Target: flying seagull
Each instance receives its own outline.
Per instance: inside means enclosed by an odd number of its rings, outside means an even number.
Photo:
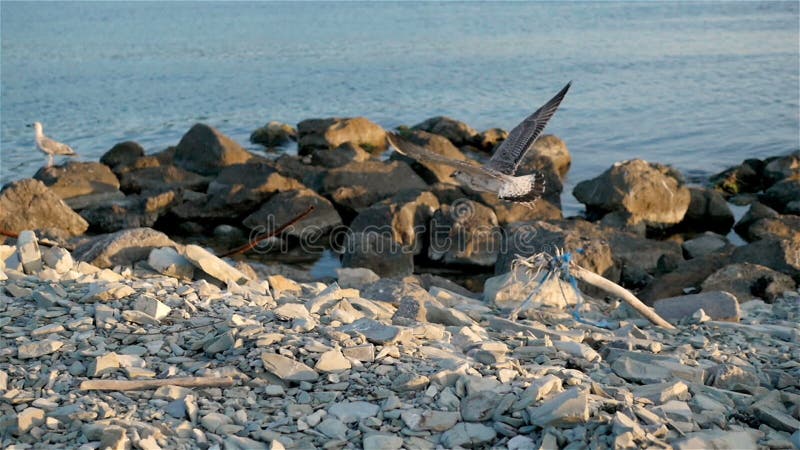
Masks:
[[[35,130],[35,140],[37,148],[43,152],[49,155],[47,167],[53,166],[53,156],[57,155],[74,156],[78,154],[69,146],[56,141],[44,135],[42,125],[39,121],[32,124],[28,124],[27,127],[33,127]]]
[[[571,81],[556,95],[512,130],[506,140],[502,142],[488,162],[482,166],[470,164],[469,162],[447,158],[415,144],[394,133],[387,134],[388,141],[398,152],[421,162],[428,162],[448,165],[458,170],[452,174],[458,181],[474,190],[496,193],[500,199],[521,203],[531,206],[545,191],[545,178],[541,172],[535,171],[530,175],[515,176],[516,170],[527,151],[531,148],[544,129],[549,119],[553,116],[570,87]]]

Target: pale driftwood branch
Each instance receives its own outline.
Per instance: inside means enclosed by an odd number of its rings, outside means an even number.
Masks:
[[[179,377],[168,379],[132,380],[87,380],[82,382],[79,390],[123,391],[146,390],[168,385],[186,387],[196,387],[200,388],[213,387],[226,387],[231,386],[235,383],[232,377]]]
[[[652,309],[646,305],[628,290],[605,278],[581,267],[574,263],[570,269],[570,273],[577,279],[603,290],[622,299],[643,316],[656,325],[667,329],[674,330],[674,326],[660,316]]]

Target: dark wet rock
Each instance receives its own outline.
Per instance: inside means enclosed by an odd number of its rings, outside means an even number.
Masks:
[[[382,277],[399,277],[410,275],[413,271],[414,266],[413,259],[413,249],[405,248],[390,236],[377,232],[359,232],[357,233],[348,233],[344,243],[342,262],[343,267],[362,267],[370,269]]]
[[[726,237],[709,232],[686,241],[682,245],[684,253],[688,259],[695,258],[710,254],[723,248],[731,244],[724,238]]]
[[[734,231],[748,241],[753,241],[758,239],[750,235],[749,228],[755,223],[764,218],[776,218],[780,215],[778,212],[764,204],[759,202],[753,202],[745,214],[734,226]]]
[[[792,239],[763,239],[738,248],[733,253],[732,258],[732,262],[737,263],[750,263],[762,265],[790,276],[796,280],[800,280],[800,237],[796,237]]]
[[[655,273],[657,268],[658,262],[661,258],[670,257],[680,260],[682,259],[682,249],[679,243],[672,241],[662,241],[644,238],[622,232],[609,233],[607,238],[615,259],[619,260],[623,266],[633,266],[641,269],[649,273]]]
[[[638,293],[638,297],[647,304],[651,305],[657,299],[683,295],[685,289],[698,288],[706,278],[729,263],[729,258],[732,250],[729,246],[716,252],[685,261],[679,260],[669,272],[659,274],[648,286]]]
[[[185,170],[203,175],[216,175],[226,166],[245,163],[255,156],[244,149],[237,143],[214,128],[202,123],[198,123],[193,126],[181,139],[175,150],[173,161],[175,165]]]
[[[354,144],[348,142],[339,146],[332,150],[321,149],[315,150],[311,153],[311,164],[324,167],[331,168],[340,167],[348,164],[352,162],[362,162],[371,159],[371,155],[360,147]]]
[[[730,293],[722,291],[710,291],[697,294],[680,296],[660,299],[654,302],[655,311],[662,317],[668,321],[675,322],[693,315],[697,310],[702,309],[712,320],[735,321],[739,320],[741,313],[739,307],[739,303],[736,297]]]
[[[508,137],[508,132],[499,128],[493,128],[482,132],[475,136],[472,141],[472,145],[482,151],[490,152]]]
[[[412,127],[412,130],[417,130],[441,136],[449,140],[454,145],[459,147],[471,143],[478,134],[478,132],[464,123],[445,116],[436,116],[428,119]]]
[[[742,164],[728,169],[711,177],[710,180],[716,189],[723,193],[723,195],[730,196],[745,193],[754,193],[759,191],[763,188],[762,179],[762,173],[764,166],[764,162],[758,159],[747,159]]]
[[[322,178],[322,194],[331,197],[334,203],[350,211],[360,211],[379,201],[406,190],[425,190],[428,186],[407,164],[399,161],[385,162],[371,160],[363,162],[356,162],[340,167],[329,170]]]
[[[92,162],[69,162],[64,165],[47,167],[43,167],[36,172],[34,178],[42,181],[53,192],[61,198],[74,209],[79,210],[94,204],[106,203],[125,196],[119,191],[120,184],[113,172],[104,164]]]
[[[109,234],[99,235],[94,237],[77,247],[73,253],[73,258],[77,261],[84,261],[101,268],[109,268],[118,265],[128,265],[139,261],[146,260],[153,249],[165,247],[175,247],[179,246],[163,233],[149,228],[133,228]]]
[[[320,191],[322,176],[326,173],[325,168],[313,165],[309,161],[309,157],[300,157],[293,155],[284,154],[273,161],[269,163],[282,175],[299,181],[308,187],[316,191]]]
[[[317,239],[327,234],[335,227],[342,225],[342,219],[330,201],[309,189],[298,189],[289,191],[279,192],[262,204],[258,210],[244,219],[243,224],[249,228],[264,233],[274,230],[298,216],[312,206],[315,208],[308,217],[295,224],[285,231],[287,235],[305,239]]]
[[[250,141],[253,143],[261,144],[269,148],[273,148],[282,146],[297,140],[297,132],[295,128],[287,124],[275,121],[271,121],[265,125],[253,131],[250,136]]]
[[[596,178],[578,183],[573,192],[576,198],[587,206],[587,213],[599,217],[609,212],[624,211],[630,214],[634,222],[644,222],[651,228],[662,228],[680,223],[688,209],[691,195],[678,173],[668,166],[636,159],[614,164],[612,167]]]
[[[447,139],[439,135],[429,133],[422,131],[404,133],[403,137],[410,142],[437,154],[451,159],[472,162],[466,156]],[[457,170],[451,166],[427,161],[421,162],[407,156],[394,151],[389,159],[401,161],[408,163],[412,168],[416,172],[428,183],[434,183],[438,182],[454,184],[459,184],[451,175]]]
[[[709,189],[694,187],[689,187],[691,198],[689,207],[680,225],[686,229],[694,231],[713,231],[721,234],[725,234],[730,230],[734,223],[734,217],[732,212],[726,201],[719,192]]]
[[[491,266],[496,263],[502,239],[501,232],[496,216],[490,208],[470,200],[464,200],[448,205],[443,205],[432,217],[430,227],[430,243],[427,256],[432,260],[449,264],[465,264],[485,266]]]
[[[787,214],[796,215],[800,216],[800,200],[797,200],[787,203],[784,209],[784,213]]]
[[[152,227],[160,217],[166,213],[168,209],[178,197],[175,191],[167,191],[161,193],[149,195],[143,194],[130,195],[120,200],[87,208],[80,211],[80,215],[90,224],[90,228],[96,232],[109,233],[128,228]]]
[[[283,176],[270,164],[258,162],[228,166],[222,169],[214,180],[208,185],[207,194],[196,199],[184,198],[183,202],[172,209],[173,213],[181,219],[210,219],[215,220],[229,219],[236,220],[240,217],[254,211],[257,207],[277,193],[305,188],[302,184],[294,179]]]
[[[134,164],[136,160],[145,156],[144,148],[136,142],[132,141],[126,141],[116,144],[100,158],[100,162],[111,168],[118,175],[121,173],[119,169]]]
[[[87,230],[88,224],[85,220],[65,204],[63,200],[44,185],[41,181],[32,179],[24,179],[5,185],[0,193],[0,230],[17,233],[26,230],[55,228],[64,230],[73,235],[80,235]]]
[[[200,191],[205,190],[210,181],[210,177],[205,177],[185,170],[179,167],[171,165],[160,165],[157,166],[134,170],[123,173],[121,177],[121,190],[127,194],[150,193],[158,193],[181,189]]]
[[[557,247],[573,253],[576,263],[585,268],[601,275],[613,281],[619,280],[620,272],[619,266],[615,263],[610,245],[606,238],[606,232],[593,223],[579,219],[554,222],[537,221],[512,223],[504,228],[502,250],[495,266],[495,273],[499,274],[510,271],[511,263],[517,254],[525,257],[541,252],[548,252],[552,254]]]
[[[632,215],[624,211],[616,211],[604,215],[599,222],[601,226],[615,229],[626,232],[631,233],[640,237],[645,237],[647,233],[647,228],[644,222],[637,222]]]
[[[793,279],[789,276],[771,269],[767,267],[755,264],[744,263],[742,264],[729,264],[709,276],[701,285],[703,291],[726,291],[736,296],[740,303],[758,297],[770,302],[779,297],[786,291],[792,291],[797,286]]]
[[[780,215],[773,218],[763,218],[756,221],[747,229],[747,236],[749,241],[767,239],[800,239],[800,216],[794,215]]]
[[[789,155],[773,158],[768,158],[765,162],[763,170],[763,176],[766,188],[780,181],[789,178],[800,175],[800,151],[796,151]]]
[[[427,235],[430,220],[434,213],[440,206],[438,199],[431,193],[426,191],[405,191],[379,202],[360,212],[350,224],[350,229],[354,232],[362,232],[371,231],[390,236],[397,242],[406,247],[413,249],[413,254],[419,254],[423,248],[424,240]]]
[[[315,149],[334,149],[347,142],[353,143],[368,151],[382,151],[386,149],[386,132],[378,125],[361,116],[354,118],[335,118],[313,119],[304,120],[297,125],[299,149],[300,156],[309,154]]]
[[[762,202],[773,208],[779,212],[784,212],[787,206],[790,202],[795,201],[800,198],[800,175],[794,175],[777,182],[764,192],[759,198]]]
[[[564,141],[554,135],[544,135],[535,141],[533,146],[526,154],[517,170],[516,175],[522,175],[530,172],[525,168],[534,168],[539,170],[543,170],[548,167],[552,167],[558,177],[559,181],[564,179],[571,166],[571,155]]]

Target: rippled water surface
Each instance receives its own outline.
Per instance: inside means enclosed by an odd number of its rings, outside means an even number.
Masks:
[[[152,152],[174,144],[198,120],[214,125],[248,147],[249,132],[271,119],[294,123],[309,117],[364,115],[386,127],[413,124],[431,116],[445,114],[464,121],[480,130],[492,127],[510,128],[572,79],[575,85],[547,130],[564,138],[574,156],[568,189],[577,181],[597,175],[615,161],[637,157],[673,164],[685,172],[703,175],[750,157],[784,153],[798,148],[798,18],[798,2],[764,3],[718,2],[694,3],[254,3],[18,3],[2,1],[0,5],[2,48],[0,55],[0,182],[32,175],[47,158],[33,148],[33,133],[23,125],[36,120],[44,122],[46,134],[73,145],[84,160],[95,160],[118,141],[136,140]],[[564,196],[567,212],[578,210],[572,196]]]

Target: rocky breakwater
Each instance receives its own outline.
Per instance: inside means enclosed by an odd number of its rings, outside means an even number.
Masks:
[[[0,443],[5,448],[296,448],[585,448],[589,446],[741,449],[788,448],[800,441],[800,293],[786,290],[770,302],[680,298],[661,301],[655,308],[677,325],[677,332],[657,328],[623,308],[594,299],[583,307],[584,318],[608,320],[608,330],[575,321],[558,290],[543,294],[521,322],[509,321],[500,307],[503,297],[526,291],[522,275],[479,297],[434,276],[382,279],[367,269],[340,269],[336,282],[299,282],[271,273],[268,267],[221,260],[202,247],[177,244],[152,229],[138,229],[94,239],[73,252],[39,244],[33,231],[22,231],[14,245],[0,245]]]
[[[0,426],[3,443],[78,446],[301,448],[360,446],[371,448],[584,446],[593,441],[616,447],[650,446],[740,448],[787,446],[798,440],[798,295],[800,244],[797,224],[798,154],[752,161],[713,177],[709,186],[689,186],[675,169],[637,159],[616,164],[595,179],[579,183],[574,193],[587,207],[587,218],[563,218],[559,197],[572,157],[556,136],[541,137],[519,168],[543,171],[550,190],[532,209],[460,187],[443,167],[392,155],[382,159],[386,132],[365,118],[305,120],[298,128],[272,123],[253,138],[270,146],[297,139],[301,155],[271,159],[249,152],[206,124],[193,126],[176,146],[149,156],[136,142],[117,143],[98,163],[74,163],[40,171],[34,178],[11,183],[0,190],[0,230],[13,237],[1,250],[3,294],[0,298]],[[607,326],[606,330],[575,321],[568,310],[576,300],[568,284],[542,291],[514,323],[503,318],[532,292],[538,280],[517,263],[518,258],[561,249],[572,253],[576,263],[634,291],[661,315],[679,326],[676,333],[655,328],[590,286],[580,286],[589,299],[581,314]],[[314,282],[300,269],[292,279],[279,276],[277,267],[221,259],[188,241],[231,247],[276,228],[312,206],[313,212],[257,251],[316,252],[328,247],[342,256],[338,276]],[[484,160],[505,134],[499,129],[478,132],[455,120],[438,116],[402,132],[409,140],[452,159]],[[735,226],[729,203],[751,206]],[[726,238],[732,226],[748,243],[735,248]]]

